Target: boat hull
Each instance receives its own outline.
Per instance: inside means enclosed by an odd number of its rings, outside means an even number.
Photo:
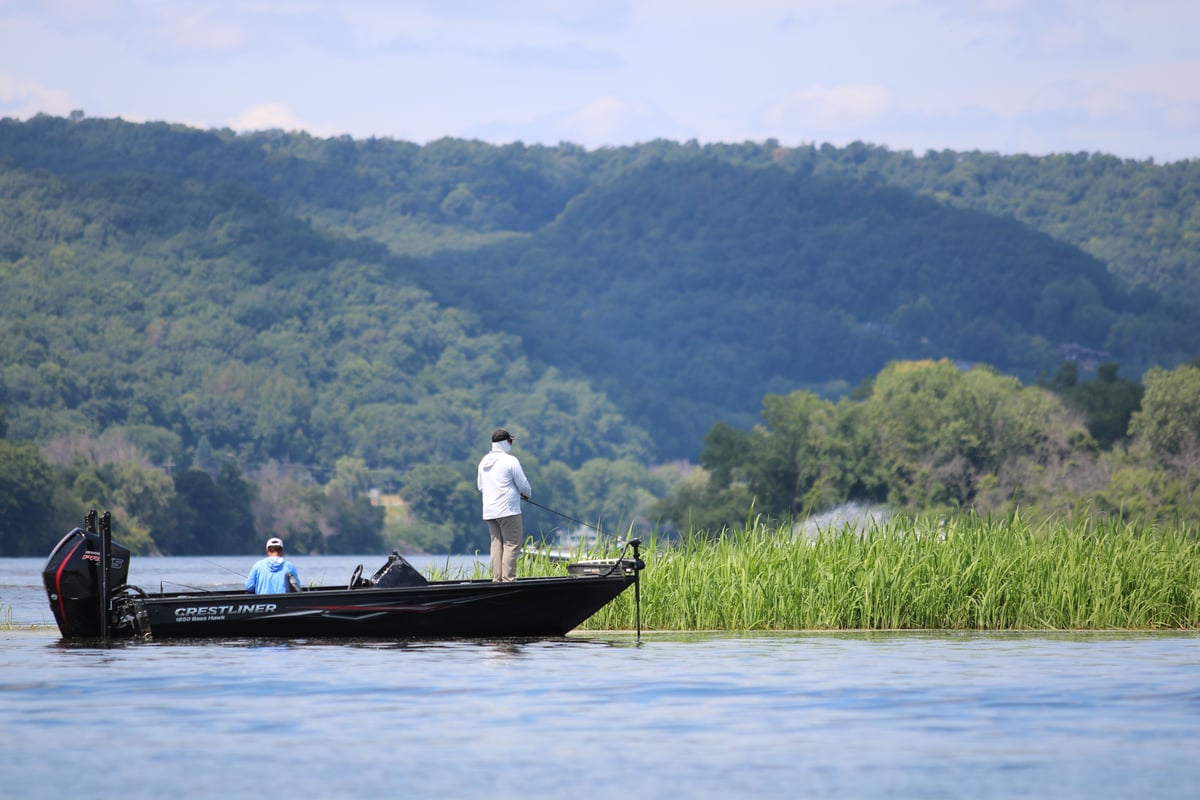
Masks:
[[[372,578],[362,579],[360,566],[347,586],[313,587],[283,594],[257,595],[242,590],[214,592],[193,591],[150,594],[126,583],[130,551],[112,540],[106,516],[97,530],[92,513],[86,529],[73,529],[54,548],[43,570],[43,579],[53,612],[64,638],[109,638],[200,639],[256,637],[315,638],[479,638],[560,636],[569,632],[637,582],[643,563],[638,556],[638,541],[632,539],[633,557],[568,566],[568,576],[528,578],[507,582],[473,580],[429,582],[396,551]]]
[[[114,605],[115,617],[131,621],[130,632],[158,639],[251,637],[324,638],[475,638],[560,636],[569,632],[619,595],[635,578],[620,571],[608,577],[527,578],[505,584],[488,581],[434,582],[418,587],[342,589],[315,589],[279,595],[255,595],[247,593],[146,595],[116,598]]]

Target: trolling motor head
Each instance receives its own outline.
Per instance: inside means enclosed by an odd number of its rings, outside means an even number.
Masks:
[[[575,576],[600,576],[605,577],[616,574],[635,575],[645,568],[645,562],[640,558],[639,551],[641,540],[636,538],[626,542],[619,557],[577,561],[567,565],[568,574]],[[632,548],[633,554],[632,558],[625,557],[625,551]]]
[[[641,538],[632,538],[626,544],[631,547],[633,551],[633,560],[635,570],[639,571],[645,569],[645,563],[640,557],[640,547],[642,543]]]
[[[75,528],[64,536],[50,554],[42,573],[43,581],[55,618],[63,638],[104,638],[108,635],[109,609],[102,610],[102,597],[106,606],[110,591],[127,583],[130,551],[126,547],[110,540],[106,547],[101,535],[95,528],[94,513],[88,516],[88,529]],[[103,553],[108,550],[108,572],[102,571]]]

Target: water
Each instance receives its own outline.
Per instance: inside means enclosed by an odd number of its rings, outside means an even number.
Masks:
[[[675,635],[581,634],[540,641],[126,643],[104,648],[63,644],[54,629],[0,631],[0,785],[6,798],[151,796],[219,798],[281,792],[302,797],[332,793],[371,797],[790,798],[1083,798],[1114,797],[1195,798],[1200,791],[1200,634],[867,634]],[[14,623],[26,624],[27,594],[39,594],[40,560],[0,560],[0,607],[12,606]],[[188,574],[194,583],[229,582],[215,567],[198,575],[200,559],[142,559],[161,574]],[[301,564],[302,575],[350,573],[359,559]]]

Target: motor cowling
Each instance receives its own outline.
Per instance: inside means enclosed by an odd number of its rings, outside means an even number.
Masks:
[[[51,553],[43,570],[43,580],[57,624],[64,638],[99,638],[107,632],[102,628],[101,603],[101,580],[102,542],[99,533],[77,528],[65,535]],[[127,583],[130,550],[117,542],[111,541],[107,583],[110,592]],[[111,624],[107,609],[103,618],[103,624]]]

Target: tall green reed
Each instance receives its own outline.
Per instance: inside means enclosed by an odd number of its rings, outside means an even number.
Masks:
[[[1032,523],[1014,516],[999,520],[965,517],[937,521],[894,518],[863,531],[845,527],[820,530],[814,539],[794,534],[791,526],[772,527],[755,520],[712,541],[692,536],[675,545],[651,539],[643,550],[642,625],[647,630],[731,630],[928,629],[997,630],[1200,629],[1200,542],[1193,531],[1092,521]],[[627,592],[584,624],[584,630],[627,629],[633,625],[633,592]]]

